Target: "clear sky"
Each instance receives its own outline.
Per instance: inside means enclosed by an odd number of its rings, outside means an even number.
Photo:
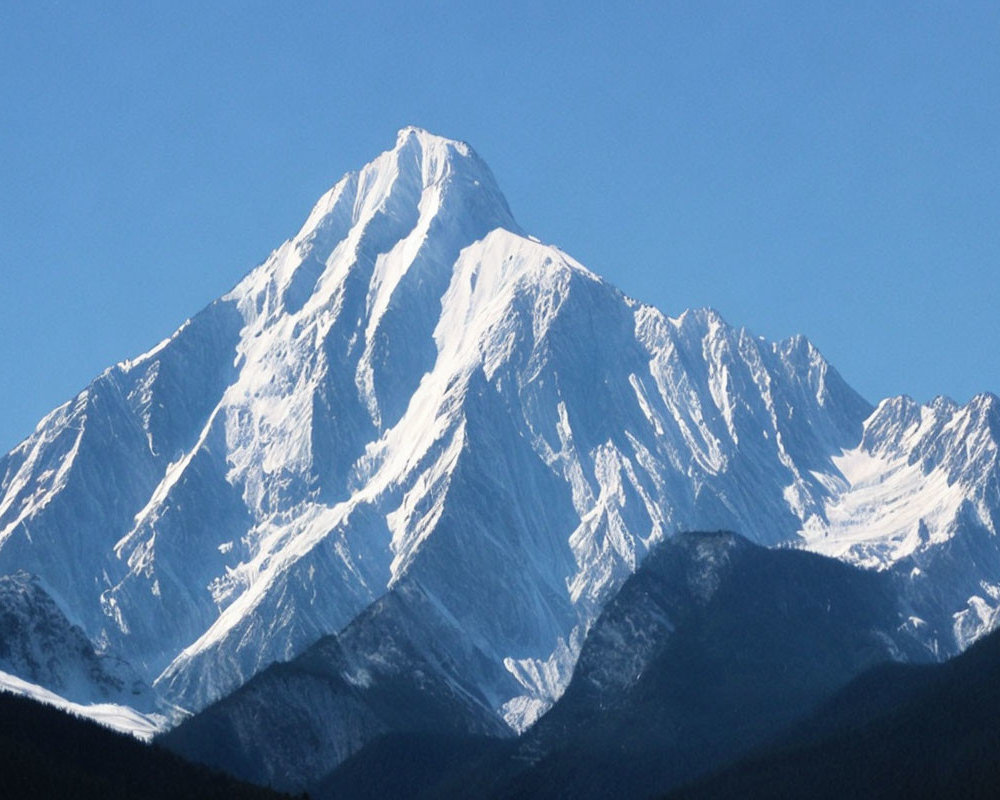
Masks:
[[[41,415],[68,399],[106,366],[147,349],[228,288],[298,228],[315,199],[341,176],[393,145],[396,130],[409,123],[470,142],[491,165],[522,227],[567,251],[632,295],[675,315],[690,306],[712,305],[730,321],[772,338],[804,332],[868,400],[903,392],[925,401],[942,392],[964,401],[978,391],[1000,388],[1000,3],[787,2],[508,3],[98,2],[0,0],[0,449],[5,451],[30,432]]]

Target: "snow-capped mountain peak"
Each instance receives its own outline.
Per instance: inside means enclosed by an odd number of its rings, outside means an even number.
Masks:
[[[942,653],[969,637],[952,632],[952,614],[966,613],[962,631],[979,630],[998,602],[992,588],[997,508],[997,399],[986,395],[963,407],[889,399],[873,410],[803,336],[774,344],[729,325],[713,310],[692,310],[673,318],[623,295],[563,252],[522,233],[488,168],[468,145],[404,127],[394,147],[340,181],[317,202],[302,228],[227,293],[146,354],[114,366],[41,422],[33,435],[0,461],[0,575],[23,569],[39,577],[93,643],[125,660],[172,701],[194,709],[238,686],[271,661],[289,659],[323,636],[339,632],[386,592],[405,584],[433,611],[424,634],[451,649],[423,656],[467,677],[464,687],[518,728],[530,723],[566,686],[583,636],[605,602],[659,540],[685,529],[734,529],[761,544],[797,543],[884,568],[918,555],[927,581],[956,568],[969,578],[939,606],[915,596],[915,606]]]

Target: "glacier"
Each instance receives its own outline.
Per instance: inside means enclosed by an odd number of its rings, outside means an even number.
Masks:
[[[999,401],[984,393],[963,407],[943,397],[926,406],[901,396],[870,406],[803,336],[774,343],[728,324],[712,309],[688,310],[674,318],[627,296],[566,254],[520,230],[489,168],[469,145],[410,127],[400,131],[393,147],[322,195],[300,230],[234,287],[147,353],[114,365],[39,423],[33,434],[0,460],[0,575],[31,575],[100,655],[119,659],[152,688],[174,720],[232,691],[272,662],[291,659],[324,636],[337,633],[398,585],[412,587],[429,609],[426,636],[455,644],[448,657],[500,719],[517,731],[532,723],[566,689],[585,633],[607,600],[658,542],[681,530],[732,529],[765,546],[802,547],[896,575],[910,608],[908,625],[938,658],[955,653],[996,625],[1000,606]]]

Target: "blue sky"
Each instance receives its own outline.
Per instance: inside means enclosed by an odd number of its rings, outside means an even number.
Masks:
[[[630,294],[675,315],[690,306],[712,305],[730,321],[772,338],[805,332],[866,398],[906,392],[923,401],[943,392],[963,401],[979,390],[1000,391],[1000,12],[997,3],[459,3],[121,3],[0,0],[0,450],[10,449],[50,409],[69,398],[107,365],[145,350],[230,286],[298,227],[316,198],[342,175],[393,144],[396,129],[410,123],[470,142],[491,165],[522,227],[563,248]]]

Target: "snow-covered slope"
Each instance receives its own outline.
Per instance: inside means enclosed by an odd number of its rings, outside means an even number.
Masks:
[[[604,601],[636,567],[652,544],[680,529],[731,528],[764,545],[793,541],[880,565],[920,555],[929,581],[952,571],[965,575],[965,596],[923,593],[919,615],[940,651],[958,646],[940,619],[972,607],[985,620],[998,603],[981,581],[996,581],[996,410],[960,412],[920,436],[882,421],[888,407],[873,411],[803,337],[773,344],[731,327],[711,310],[689,311],[674,319],[626,297],[562,252],[521,234],[486,164],[466,145],[407,127],[390,150],[322,196],[301,230],[235,287],[147,354],[113,367],[41,422],[33,435],[0,461],[0,575],[24,569],[42,578],[55,600],[101,649],[127,660],[169,699],[193,710],[235,688],[273,660],[290,658],[324,635],[337,632],[405,576],[467,640],[459,653],[481,693],[516,728],[530,722],[566,685],[583,635]],[[917,525],[926,527],[927,549],[899,548]],[[969,545],[957,521],[976,518]],[[949,490],[914,477],[913,465]]]
[[[96,653],[83,631],[69,621],[35,577],[21,571],[0,577],[0,690],[28,696],[90,718],[116,729],[130,731],[147,739],[167,723],[166,709],[159,707],[152,690],[140,680],[128,664],[113,655]]]
[[[231,694],[168,731],[157,743],[190,760],[203,763],[251,782],[296,794],[309,789],[311,784],[372,741],[387,735],[505,737],[512,732],[495,713],[494,704],[477,692],[484,673],[503,670],[501,665],[482,661],[474,671],[467,668],[476,656],[460,629],[441,618],[431,599],[405,577],[336,636],[324,637],[289,662],[271,665]]]
[[[0,691],[22,696],[50,705],[74,715],[87,718],[118,732],[127,733],[144,740],[149,741],[169,724],[169,719],[166,715],[156,712],[141,713],[132,705],[108,702],[79,703],[67,700],[65,696],[6,672],[0,670]]]
[[[89,702],[96,700],[125,699],[136,705],[149,704],[152,700],[150,691],[131,671],[126,664],[112,656],[95,653],[91,643],[82,631],[68,620],[37,579],[22,571],[0,577],[0,669],[23,676],[35,683],[47,686],[71,700]]]
[[[871,568],[894,570],[915,614],[912,624],[925,629],[924,637],[940,656],[952,655],[997,626],[1000,595],[1000,551],[996,536],[1000,519],[1000,400],[984,392],[962,407],[943,396],[924,406],[907,397],[886,398],[866,421],[862,442],[834,459],[840,473],[831,483],[831,495],[822,514],[805,520],[804,541],[809,548]]]

